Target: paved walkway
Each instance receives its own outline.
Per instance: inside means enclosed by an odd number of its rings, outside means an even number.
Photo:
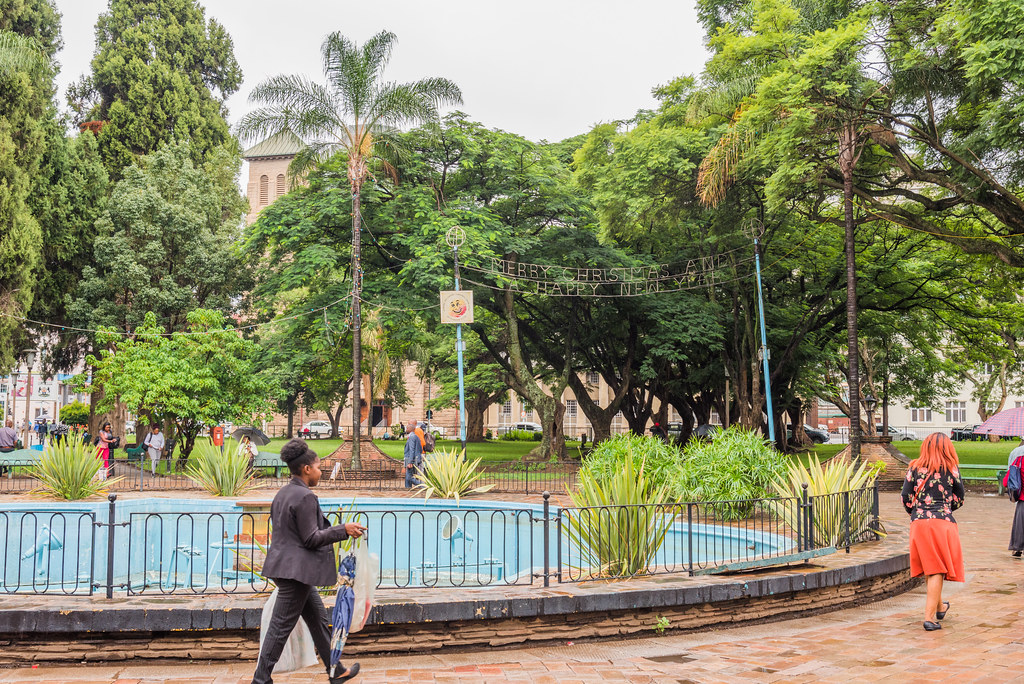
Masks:
[[[948,585],[944,597],[953,603],[942,630],[930,633],[921,630],[923,589],[877,603],[815,617],[727,630],[622,641],[570,644],[553,647],[454,654],[363,659],[362,684],[421,682],[524,682],[568,684],[596,682],[876,682],[1024,682],[1024,564],[1006,551],[1012,506],[1004,497],[970,495],[966,506],[958,515],[967,564],[967,583]],[[253,663],[217,664],[91,666],[0,670],[0,682],[130,684],[227,684],[248,683]],[[278,684],[326,682],[325,676],[313,669],[276,677]],[[882,494],[882,518],[906,523],[895,494]]]

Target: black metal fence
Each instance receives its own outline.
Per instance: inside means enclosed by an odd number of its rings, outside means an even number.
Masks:
[[[475,486],[490,486],[493,493],[540,494],[546,491],[564,492],[568,488],[574,487],[579,466],[577,461],[533,463],[506,463],[484,467],[482,476]],[[108,489],[113,492],[182,491],[198,491],[203,489],[180,469],[173,472],[165,472],[166,464],[156,473],[152,473],[148,459],[143,463],[136,459],[112,459],[106,476],[111,482]],[[406,489],[401,463],[397,462],[392,466],[353,470],[340,467],[325,466],[319,488],[332,491],[357,489],[381,491]],[[32,474],[34,462],[30,461],[7,462],[0,477],[0,493],[27,493],[37,489],[40,483]],[[278,488],[291,480],[287,468],[282,464],[278,466],[256,468],[257,484],[260,488]]]
[[[401,589],[432,587],[489,587],[618,578],[674,573],[700,574],[803,561],[874,538],[878,515],[877,487],[823,495],[737,501],[552,508],[546,491],[539,505],[425,507],[393,502],[366,505],[360,510],[344,506],[328,512],[334,523],[355,519],[367,526],[369,550],[379,558],[378,587]],[[0,558],[0,593],[90,594],[102,588],[109,598],[116,591],[137,595],[251,593],[266,591],[271,584],[260,573],[271,534],[269,501],[241,502],[242,512],[201,511],[200,502],[175,501],[171,510],[135,510],[152,504],[152,500],[133,500],[119,505],[112,493],[105,517],[93,511],[23,510],[0,511],[3,554]]]

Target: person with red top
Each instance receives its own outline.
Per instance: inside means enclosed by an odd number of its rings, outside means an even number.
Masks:
[[[965,582],[963,557],[957,524],[951,513],[963,505],[965,493],[958,469],[958,457],[950,439],[945,433],[933,433],[924,439],[919,458],[911,462],[902,489],[902,502],[911,518],[910,533],[910,560],[912,577],[926,576],[927,590],[923,628],[928,631],[939,630],[950,605],[941,600],[943,580]]]

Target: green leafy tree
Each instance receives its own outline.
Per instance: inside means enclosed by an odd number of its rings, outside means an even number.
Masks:
[[[116,398],[135,414],[148,417],[151,422],[171,421],[176,428],[182,455],[187,458],[202,427],[226,422],[255,422],[266,414],[276,390],[265,378],[257,373],[253,363],[259,347],[225,325],[225,318],[219,312],[197,309],[188,313],[186,329],[168,336],[166,327],[159,325],[153,312],[148,313],[132,337],[114,334],[101,335],[100,341],[104,346],[99,355],[86,357],[93,372],[93,383],[104,389],[101,409],[109,407]]]
[[[30,204],[30,197],[48,145],[47,127],[56,118],[52,100],[56,67],[52,58],[60,46],[59,15],[48,0],[1,0],[0,5],[0,312],[7,315],[0,317],[0,368],[10,368],[14,362],[14,351],[24,345],[23,332],[15,317],[24,317],[32,305],[38,269],[41,263],[42,230]]]
[[[326,84],[315,83],[302,76],[279,76],[268,79],[254,89],[249,100],[262,106],[244,117],[238,127],[244,138],[262,138],[290,130],[308,144],[292,164],[297,174],[341,151],[347,159],[347,174],[352,200],[352,270],[353,369],[362,369],[360,297],[362,290],[360,204],[363,187],[370,175],[371,163],[382,151],[394,129],[406,123],[437,120],[439,105],[461,103],[461,93],[455,84],[444,78],[426,78],[406,85],[381,80],[396,41],[396,35],[386,31],[377,34],[360,47],[339,33],[331,33],[324,40],[321,51]],[[352,467],[359,468],[361,372],[355,372],[352,380],[353,413]]]
[[[97,45],[90,76],[71,93],[88,102],[95,100],[94,108],[78,116],[104,122],[99,137],[103,159],[112,177],[116,179],[140,157],[174,141],[189,141],[193,163],[201,165],[221,146],[237,148],[226,121],[225,99],[237,90],[243,77],[234,55],[232,40],[220,22],[205,17],[205,11],[197,0],[111,0],[108,12],[101,14],[96,27]]]

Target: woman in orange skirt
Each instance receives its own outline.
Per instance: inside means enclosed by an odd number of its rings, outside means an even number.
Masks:
[[[902,501],[911,518],[910,533],[910,560],[912,577],[926,576],[927,592],[923,627],[930,632],[941,628],[940,621],[944,618],[950,604],[941,598],[943,580],[964,582],[964,566],[958,528],[951,512],[963,506],[964,488],[958,472],[958,457],[949,437],[944,433],[933,433],[923,442],[919,458],[911,462],[902,489]]]

